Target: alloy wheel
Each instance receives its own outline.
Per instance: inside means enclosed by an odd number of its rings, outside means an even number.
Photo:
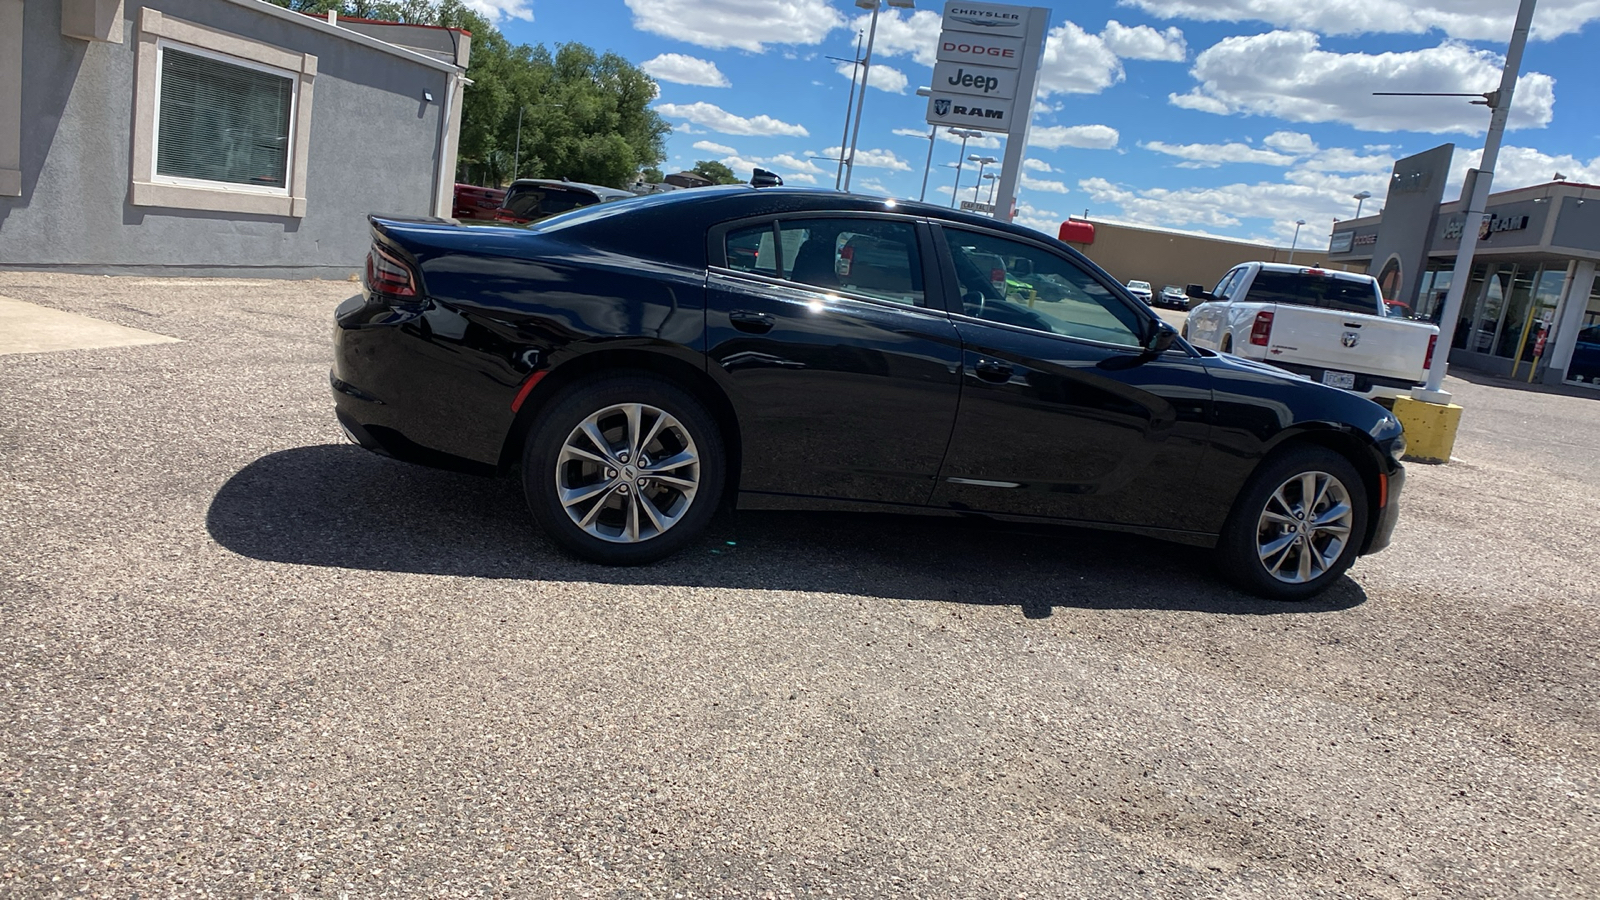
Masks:
[[[1258,519],[1257,532],[1257,552],[1262,565],[1271,577],[1288,584],[1301,584],[1314,580],[1335,566],[1349,541],[1354,519],[1349,493],[1342,481],[1327,472],[1313,471],[1297,474],[1284,481],[1269,497]]]
[[[656,407],[636,402],[608,406],[584,418],[568,435],[556,460],[555,482],[561,506],[575,525],[594,537],[613,543],[640,543],[660,536],[680,522],[692,505],[699,487],[701,474],[700,454],[690,433],[676,417]]]

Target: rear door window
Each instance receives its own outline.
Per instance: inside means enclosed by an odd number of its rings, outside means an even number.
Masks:
[[[593,195],[585,191],[545,186],[511,187],[506,196],[505,207],[519,218],[540,219],[583,206],[594,204],[596,200]]]
[[[1248,302],[1300,305],[1371,315],[1380,315],[1378,295],[1372,283],[1367,281],[1298,272],[1278,272],[1263,270],[1257,273],[1249,291]]]

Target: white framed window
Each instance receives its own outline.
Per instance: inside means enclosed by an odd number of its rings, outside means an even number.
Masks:
[[[316,73],[316,57],[165,16],[147,6],[141,12],[132,155],[130,201],[133,205],[167,207],[299,217],[306,213],[305,189],[313,80]]]
[[[287,196],[293,151],[293,124],[299,74],[165,40],[158,41],[159,77],[155,102],[153,181],[205,188],[256,191]]]

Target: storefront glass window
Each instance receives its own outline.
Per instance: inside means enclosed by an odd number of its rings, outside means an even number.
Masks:
[[[1498,325],[1505,308],[1507,296],[1510,295],[1515,265],[1492,265],[1490,269],[1485,290],[1479,303],[1467,341],[1466,349],[1478,353],[1488,353],[1492,350]]]
[[[1587,308],[1567,373],[1568,381],[1600,386],[1600,278],[1596,278],[1589,297]]]
[[[1507,298],[1501,324],[1494,347],[1494,355],[1509,359],[1520,351],[1524,334],[1533,311],[1531,307],[1533,294],[1535,271],[1532,267],[1520,266],[1515,272]]]
[[[1485,278],[1486,264],[1478,264],[1473,267],[1469,281],[1464,292],[1459,319],[1452,340],[1452,347],[1456,349],[1467,349],[1468,339],[1472,332],[1471,324],[1474,318],[1475,311],[1481,299]]]

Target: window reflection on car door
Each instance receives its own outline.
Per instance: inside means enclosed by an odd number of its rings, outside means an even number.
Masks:
[[[740,492],[755,495],[832,498],[923,505],[929,500],[954,420],[959,391],[960,347],[954,327],[939,301],[929,304],[930,240],[926,227],[910,217],[811,214],[736,223],[713,233],[707,296],[708,354],[730,390],[740,424],[745,467]]]
[[[1151,356],[1142,347],[1154,319],[1064,252],[1013,236],[939,225],[948,301],[964,345],[961,407],[934,499],[935,505],[980,511],[1200,531],[1215,524],[1198,521],[1182,499],[1209,435],[1210,379],[1199,359],[1183,349]],[[991,256],[1027,260],[1028,280],[1013,277],[997,288],[980,263]]]

